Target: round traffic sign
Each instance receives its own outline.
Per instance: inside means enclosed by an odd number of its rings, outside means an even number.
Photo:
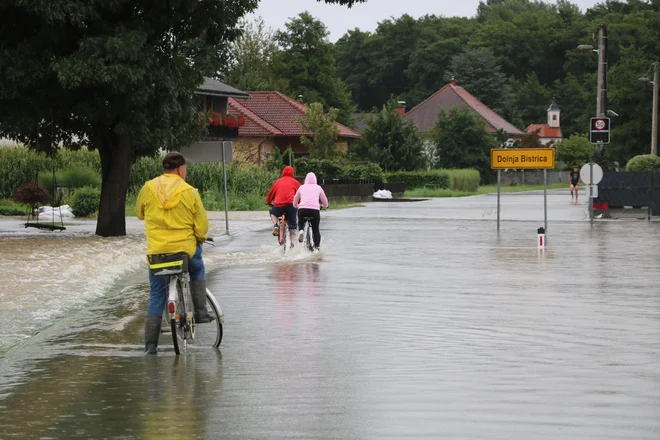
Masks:
[[[593,183],[591,180],[591,164],[587,163],[581,168],[580,173],[580,177],[582,182],[586,184],[599,184],[603,177],[603,171],[601,167],[597,164],[593,162]]]
[[[601,130],[603,130],[606,126],[606,124],[604,120],[600,119],[597,119],[594,124],[596,129]]]

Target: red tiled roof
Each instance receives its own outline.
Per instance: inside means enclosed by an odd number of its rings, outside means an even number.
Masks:
[[[241,99],[229,98],[229,106],[230,112],[243,114],[246,118],[246,124],[239,129],[240,136],[295,136],[310,135],[311,133],[303,130],[298,120],[299,117],[304,119],[305,105],[294,100],[279,92],[273,91],[248,92],[252,99]],[[348,138],[360,138],[361,135],[337,122],[339,137]]]
[[[508,134],[515,137],[521,137],[524,133],[520,130],[493,111],[463,88],[452,82],[446,85],[437,92],[415,107],[403,115],[404,119],[412,121],[422,133],[427,133],[432,131],[435,126],[438,119],[438,113],[442,110],[448,110],[452,107],[459,106],[466,106],[480,116],[486,122],[486,128],[489,132],[494,134],[498,129],[502,129]]]
[[[547,124],[530,124],[525,131],[528,133],[532,133],[538,130],[540,138],[563,138],[562,132],[560,128],[552,128]]]

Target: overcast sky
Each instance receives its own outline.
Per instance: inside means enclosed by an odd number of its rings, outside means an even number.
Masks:
[[[289,18],[297,15],[303,11],[307,11],[320,20],[327,26],[330,32],[330,40],[334,42],[350,29],[358,28],[364,31],[373,31],[379,22],[392,17],[397,18],[406,13],[416,18],[429,14],[448,16],[461,16],[470,17],[475,15],[480,0],[368,0],[349,9],[343,6],[310,0],[261,0],[260,5],[255,14],[251,14],[246,18],[251,19],[256,16],[262,16],[267,25],[274,30],[281,29]],[[572,0],[583,10],[603,1],[589,0]]]

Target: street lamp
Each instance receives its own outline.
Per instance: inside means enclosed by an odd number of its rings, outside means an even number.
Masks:
[[[641,82],[653,84],[653,96],[652,119],[651,151],[651,155],[657,155],[657,135],[658,113],[658,85],[659,77],[660,63],[656,62],[657,63],[653,63],[654,77],[653,81],[645,77],[637,79]]]

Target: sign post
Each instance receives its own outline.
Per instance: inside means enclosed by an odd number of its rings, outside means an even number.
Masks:
[[[227,186],[226,161],[232,161],[233,157],[232,150],[232,141],[223,141],[221,147],[222,145],[222,160],[223,166],[224,188],[225,211],[226,234],[229,235],[228,216],[228,193]]]
[[[498,233],[500,228],[500,196],[501,190],[500,186],[502,169],[544,169],[544,221],[545,231],[547,231],[547,169],[554,169],[555,157],[555,152],[554,148],[499,148],[491,150],[491,169],[496,169],[498,172],[497,214],[497,227]]]
[[[593,198],[595,197],[594,192],[594,185],[599,184],[603,177],[603,170],[597,163],[591,162],[582,166],[580,173],[580,177],[581,181],[589,185],[589,212],[591,224],[593,225]]]

